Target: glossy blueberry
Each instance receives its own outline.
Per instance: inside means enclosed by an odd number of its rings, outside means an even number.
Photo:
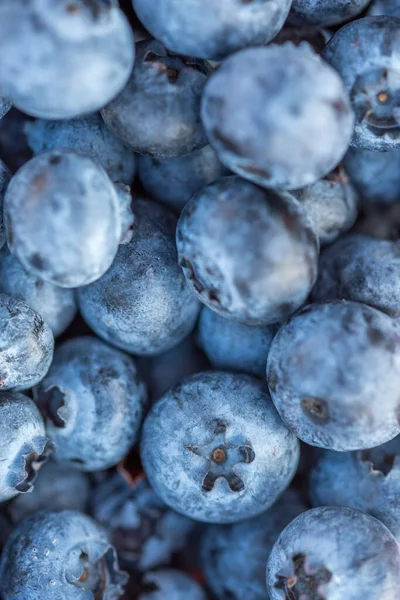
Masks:
[[[163,42],[170,50],[197,57],[212,59],[220,59],[235,51],[250,45],[264,45],[276,35],[283,25],[289,11],[291,0],[221,0],[217,3],[213,0],[158,0],[133,0],[133,6],[139,18],[152,35]]]
[[[16,392],[6,392],[0,394],[0,502],[4,502],[22,493],[31,492],[38,469],[48,457],[52,449],[52,445],[46,435],[44,423],[40,413],[32,400],[23,394]]]
[[[193,197],[182,212],[177,229],[177,245],[180,264],[192,290],[204,304],[222,316],[250,325],[264,326],[283,320],[304,303],[315,281],[318,256],[318,243],[311,227],[301,208],[289,195],[284,196],[271,190],[267,191],[236,176],[221,179],[205,188]]]
[[[0,119],[9,111],[11,107],[11,103],[6,99],[4,97],[0,96]]]
[[[40,513],[25,520],[18,525],[6,543],[0,567],[0,583],[4,600],[67,600],[93,600],[97,598],[106,600],[118,600],[122,595],[127,576],[119,570],[115,550],[108,540],[105,531],[89,517],[76,511],[66,510],[60,512]]]
[[[99,278],[110,266],[117,252],[118,245],[125,234],[126,223],[123,217],[119,196],[113,184],[99,164],[88,157],[67,151],[54,151],[36,156],[23,166],[12,179],[7,189],[4,202],[4,215],[9,249],[30,273],[54,285],[69,288],[87,284]]]
[[[116,464],[125,456],[132,445],[136,442],[141,424],[146,396],[145,387],[138,375],[134,361],[131,357],[107,345],[93,337],[78,337],[63,343],[55,352],[54,359],[48,374],[41,383],[37,395],[37,401],[46,419],[47,430],[56,447],[55,459],[85,471],[91,471],[105,469]]]
[[[291,9],[288,20],[290,24],[297,27],[301,26],[328,27],[339,24],[356,16],[367,6],[370,0],[332,0],[294,0]]]
[[[337,70],[349,95],[356,119],[351,145],[355,147],[378,151],[384,151],[400,148],[400,46],[399,41],[400,19],[393,17],[380,16],[358,19],[343,27],[331,38],[323,54],[324,59]]]
[[[14,523],[18,523],[24,519],[32,515],[41,511],[60,511],[68,509],[80,511],[84,512],[87,508],[90,489],[90,483],[87,475],[80,471],[69,466],[63,465],[50,460],[41,468],[35,481],[34,489],[28,494],[22,494],[16,497],[8,507],[8,513]]]
[[[381,446],[367,450],[348,453],[341,453],[325,451],[311,473],[310,482],[310,495],[314,506],[328,505],[335,506],[347,506],[372,515],[386,525],[397,539],[400,540],[400,506],[398,500],[400,492],[400,437],[398,436],[389,442]]]
[[[52,330],[54,336],[60,335],[72,321],[76,313],[77,308],[74,290],[57,287],[27,272],[21,264],[9,251],[6,246],[0,250],[0,292],[7,294],[12,297],[23,301],[29,306],[40,314]]]
[[[198,192],[208,184],[230,173],[218,159],[212,146],[208,145],[203,148],[177,158],[159,159],[146,156],[139,156],[138,163],[138,174],[143,186],[150,196],[179,213],[194,193]]]
[[[384,15],[389,16],[400,17],[400,0],[373,0],[368,10],[368,14],[373,16]]]
[[[11,177],[10,171],[4,163],[0,158],[0,248],[4,245],[6,241],[6,237],[3,220],[3,205],[5,192]]]
[[[156,571],[151,571],[145,574],[141,583],[141,589],[137,595],[138,600],[206,600],[207,596],[201,586],[186,574],[177,570],[171,569],[161,569]]]
[[[214,371],[201,373],[187,378],[167,393],[152,408],[144,423],[141,442],[141,456],[145,471],[153,488],[170,507],[192,518],[205,522],[230,523],[259,514],[269,508],[289,484],[296,470],[299,456],[298,440],[286,428],[280,420],[262,383],[247,375]]]
[[[84,319],[96,333],[110,343],[127,351],[141,355],[152,355],[168,350],[184,339],[192,330],[197,319],[199,304],[187,285],[178,263],[174,238],[176,223],[176,217],[162,206],[147,200],[137,200],[134,205],[135,223],[132,242],[120,247],[111,268],[96,282],[78,290],[78,302]]]
[[[137,44],[137,56],[134,70],[126,86],[118,96],[101,111],[106,124],[110,131],[128,147],[141,154],[146,154],[156,157],[174,157],[189,153],[206,145],[207,141],[200,119],[200,101],[207,75],[211,72],[211,66],[204,61],[168,52],[161,43],[155,40],[145,40]]]
[[[386,204],[400,201],[400,149],[386,152],[379,152],[352,147],[347,153],[343,162],[345,168],[354,186],[358,191],[363,201]]]
[[[241,371],[264,378],[268,352],[274,336],[278,328],[278,325],[260,326],[249,326],[226,319],[204,306],[200,314],[197,336],[197,341],[209,359],[214,368],[226,370]]]
[[[114,473],[96,488],[92,497],[92,512],[97,521],[105,526],[116,549],[121,563],[142,571],[169,564],[173,554],[184,547],[193,528],[194,522],[168,508],[166,504],[158,497],[142,474],[138,476],[130,483],[119,473]]]
[[[40,382],[46,374],[53,358],[54,338],[50,328],[38,313],[19,300],[0,293],[0,390],[24,390],[32,387]]]
[[[337,165],[347,150],[353,130],[353,115],[340,77],[305,44],[298,46],[288,43],[281,46],[273,44],[265,48],[246,49],[228,58],[210,78],[205,88],[202,103],[202,119],[207,135],[219,158],[230,170],[265,187],[293,189],[304,187],[323,177]]]
[[[289,488],[270,509],[258,516],[229,526],[215,525],[209,526],[202,541],[202,565],[208,585],[219,600],[266,600],[265,575],[265,568],[267,559],[275,543],[283,529],[296,517],[306,509],[298,494]]]
[[[387,600],[397,600],[400,587],[400,549],[395,539],[387,528],[375,518],[348,508],[322,507],[304,512],[290,523],[283,531],[275,544],[268,561],[267,572],[267,586],[270,600],[344,600],[375,600],[379,598]]]
[[[129,150],[116,138],[110,133],[101,117],[97,112],[83,117],[69,120],[53,121],[40,119],[26,123],[25,128],[28,143],[35,155],[57,149],[74,151],[92,157],[98,161],[113,181],[129,184],[133,181],[135,172],[135,155]]]
[[[374,308],[356,302],[334,301],[334,302],[309,305],[283,325],[273,340],[268,357],[267,378],[272,398],[279,413],[286,425],[302,440],[308,444],[338,451],[358,450],[379,445],[393,438],[400,432],[398,383],[400,371],[400,341],[390,317]]]
[[[0,87],[5,96],[18,108],[31,115],[49,119],[65,119],[82,115],[99,109],[112,99],[123,88],[132,70],[134,59],[133,35],[125,16],[113,0],[58,0],[32,0],[27,7],[25,0],[0,0],[0,7]]]
[[[321,245],[331,244],[337,237],[348,230],[353,226],[357,216],[358,195],[343,171],[332,175],[300,190],[293,192],[294,196],[299,200],[310,220]]]

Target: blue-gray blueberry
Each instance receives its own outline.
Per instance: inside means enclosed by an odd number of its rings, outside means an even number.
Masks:
[[[296,27],[308,26],[315,27],[329,27],[340,24],[353,18],[363,11],[371,0],[333,0],[293,0],[293,2],[288,20],[289,24]]]

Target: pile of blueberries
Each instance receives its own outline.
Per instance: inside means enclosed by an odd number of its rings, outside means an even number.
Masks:
[[[120,0],[0,0],[0,599],[11,600],[400,600],[400,0]]]

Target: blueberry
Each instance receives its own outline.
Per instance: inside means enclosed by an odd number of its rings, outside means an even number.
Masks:
[[[400,17],[400,0],[373,0],[368,10],[368,14],[373,16],[384,15],[389,16]]]
[[[288,43],[281,46],[273,44],[265,48],[246,49],[228,58],[210,78],[205,88],[202,103],[202,118],[207,135],[219,158],[230,170],[265,187],[295,189],[308,185],[330,172],[343,157],[348,147],[353,129],[353,115],[340,77],[305,44],[298,46]]]
[[[264,45],[276,35],[283,25],[289,11],[291,0],[260,1],[256,0],[220,0],[216,3],[212,0],[148,0],[133,0],[133,6],[139,18],[154,37],[160,40],[171,50],[192,56],[211,59],[221,59],[235,51],[250,45]]]
[[[11,107],[11,103],[6,99],[4,97],[0,96],[0,119],[9,111]]]
[[[26,133],[28,143],[35,155],[45,152],[58,149],[74,151],[92,157],[98,161],[113,181],[129,184],[133,181],[135,172],[135,155],[129,150],[116,138],[110,133],[99,114],[94,113],[84,117],[61,121],[37,120],[27,122],[24,129]]]
[[[185,573],[172,569],[162,569],[146,573],[142,581],[141,590],[138,595],[138,600],[206,600],[207,596],[199,584],[192,579]]]
[[[138,163],[138,174],[145,190],[156,200],[165,204],[177,212],[181,211],[193,194],[199,191],[208,184],[230,173],[218,159],[215,152],[211,146],[208,145],[201,149],[176,158],[158,159],[147,156],[139,156]]]
[[[7,189],[4,202],[4,215],[9,249],[30,273],[56,286],[71,288],[90,283],[101,276],[111,265],[122,237],[125,233],[118,193],[101,166],[88,157],[65,151],[54,151],[36,156],[23,166],[12,179]]]
[[[6,241],[6,237],[3,220],[3,205],[5,192],[10,180],[11,176],[10,172],[4,163],[0,158],[0,248],[4,245]]]
[[[387,600],[397,600],[400,587],[400,549],[395,539],[386,527],[376,519],[360,512],[346,508],[323,507],[307,511],[296,518],[283,530],[270,555],[267,568],[267,586],[270,600],[294,599],[325,600],[375,600],[379,598]]]
[[[8,508],[8,513],[15,524],[30,516],[41,511],[60,511],[68,509],[81,511],[85,511],[87,507],[90,489],[90,483],[87,475],[76,469],[55,462],[50,460],[41,468],[35,481],[34,489],[28,494],[22,494],[16,497]]]
[[[46,436],[45,427],[41,415],[33,401],[23,394],[16,392],[0,393],[0,502],[4,502],[22,493],[31,492],[38,469],[48,457],[52,450],[52,444]]]
[[[63,343],[55,352],[54,359],[48,374],[41,383],[37,393],[37,402],[45,416],[47,431],[56,446],[55,459],[85,471],[105,469],[118,463],[136,441],[141,424],[146,396],[144,386],[138,376],[137,370],[132,358],[92,337],[78,337]]]
[[[75,511],[66,510],[60,512],[40,513],[25,520],[17,526],[6,543],[0,568],[0,584],[4,600],[67,600],[73,600],[102,598],[116,600],[122,596],[127,577],[119,569],[115,550],[109,542],[105,532],[90,517]]]
[[[177,229],[177,242],[179,261],[191,288],[204,304],[222,316],[250,325],[264,326],[284,319],[302,305],[308,296],[316,277],[318,253],[318,242],[299,205],[288,195],[284,196],[273,191],[267,191],[235,176],[221,179],[205,188],[193,197],[182,212]]]
[[[277,325],[261,326],[249,326],[226,319],[206,307],[202,308],[198,328],[198,343],[206,354],[214,368],[226,370],[241,371],[258,376],[264,377],[267,358],[270,346],[278,327]]]
[[[168,350],[184,339],[194,327],[199,309],[198,302],[191,292],[178,265],[174,237],[176,218],[166,208],[146,200],[136,200],[134,206],[134,213],[136,218],[132,242],[120,247],[111,268],[96,282],[78,290],[78,302],[84,319],[95,332],[110,343],[129,352],[141,355],[152,355]]]
[[[310,482],[310,494],[314,506],[328,505],[335,506],[347,506],[372,515],[384,523],[397,539],[400,540],[400,506],[398,500],[400,492],[400,435],[389,442],[381,446],[367,450],[349,453],[341,453],[325,451],[311,473]]]
[[[337,301],[309,305],[289,320],[277,333],[272,343],[268,358],[267,378],[272,398],[279,413],[286,425],[302,440],[311,445],[339,451],[358,450],[375,446],[390,440],[400,432],[398,380],[400,348],[398,335],[390,317],[374,308],[355,302]]]
[[[25,390],[39,383],[47,373],[53,357],[54,338],[49,327],[38,313],[19,300],[0,293],[0,390]]]
[[[141,442],[141,456],[145,471],[153,488],[167,505],[187,516],[205,522],[230,523],[259,514],[271,506],[289,484],[296,470],[299,456],[298,440],[286,428],[280,420],[262,383],[251,376],[217,371],[201,373],[187,378],[168,392],[152,408],[144,423]]]
[[[342,23],[356,16],[363,11],[365,7],[369,4],[370,0],[340,0],[294,0],[288,20],[290,24],[297,27],[302,26],[309,26],[328,27]]]
[[[321,245],[330,244],[340,235],[348,230],[353,226],[357,216],[358,195],[344,172],[332,173],[332,175],[300,190],[293,192],[294,196],[298,199],[313,225],[314,230],[318,238]]]
[[[19,300],[23,300],[26,304],[39,313],[52,330],[54,336],[60,335],[68,326],[72,322],[77,310],[75,295],[73,290],[57,287],[27,272],[15,257],[5,247],[0,250],[0,292],[7,294]]]
[[[194,522],[168,508],[152,489],[143,475],[138,475],[130,484],[118,473],[114,473],[96,488],[92,497],[93,514],[97,521],[106,527],[117,551],[121,563],[135,569],[143,571],[168,564],[173,554],[184,547],[193,528]]]
[[[136,48],[137,56],[134,69],[130,79],[120,94],[101,111],[106,124],[110,131],[128,147],[139,153],[161,158],[174,157],[189,153],[206,145],[207,141],[200,119],[200,102],[204,84],[212,67],[206,62],[168,52],[161,43],[155,40],[146,40],[138,43]]]
[[[400,148],[400,82],[399,74],[400,46],[398,42],[398,34],[400,26],[400,18],[379,16],[359,19],[341,28],[330,40],[323,54],[324,59],[337,70],[349,95],[356,119],[354,132],[351,145],[360,148],[384,151]]]
[[[400,198],[400,149],[386,152],[379,152],[351,147],[347,153],[343,162],[345,168],[353,184],[360,194],[363,201],[367,202],[387,204],[397,202]]]
[[[32,0],[27,7],[25,0],[0,0],[0,89],[14,105],[28,114],[47,119],[66,119],[97,110],[108,102],[123,88],[132,70],[134,59],[133,35],[125,17],[113,0],[61,0],[57,2],[50,0]]]
[[[282,496],[269,510],[256,517],[229,526],[213,525],[208,527],[202,542],[202,564],[208,585],[219,600],[266,600],[265,579],[265,569],[266,561],[273,547],[281,532],[291,521],[306,509],[298,494],[289,488]]]

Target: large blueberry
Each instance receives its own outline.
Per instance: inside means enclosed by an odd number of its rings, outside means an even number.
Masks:
[[[299,26],[328,27],[339,24],[356,16],[367,6],[370,0],[332,0],[294,0],[291,9],[288,20],[291,25],[299,27]]]
[[[273,44],[265,48],[246,49],[233,55],[223,62],[210,78],[205,88],[202,103],[202,118],[207,135],[219,158],[230,170],[265,187],[293,189],[304,187],[329,173],[340,161],[347,150],[353,131],[353,116],[343,84],[337,73],[314,53],[307,43],[298,46],[288,43],[281,46]]]
[[[274,338],[268,357],[267,376],[270,392],[276,407],[286,425],[301,439],[309,444],[339,451],[357,450],[371,447],[384,443],[400,433],[399,403],[400,341],[393,323],[389,316],[375,309],[360,303],[344,301],[308,305],[283,325]]]
[[[154,489],[171,508],[200,521],[223,523],[231,523],[259,514],[269,508],[289,484],[296,470],[299,456],[299,446],[296,437],[287,430],[275,410],[269,396],[262,383],[251,376],[217,371],[198,374],[187,378],[168,392],[153,407],[144,423],[141,442],[141,456],[145,471]]]
[[[191,199],[182,212],[177,229],[177,242],[179,261],[192,290],[204,304],[224,317],[239,321],[245,324],[263,326],[283,320],[304,303],[314,283],[317,271],[318,243],[306,216],[299,205],[292,197],[265,190],[236,176],[221,179],[205,188]]]
[[[343,164],[353,184],[360,194],[363,201],[378,203],[394,203],[400,201],[400,149],[384,152],[379,152],[351,147],[344,158]]]
[[[284,529],[273,548],[268,561],[267,572],[267,586],[270,600],[345,600],[398,600],[400,585],[400,549],[395,539],[388,529],[378,520],[370,516],[348,508],[323,507],[307,511],[296,518]]]

